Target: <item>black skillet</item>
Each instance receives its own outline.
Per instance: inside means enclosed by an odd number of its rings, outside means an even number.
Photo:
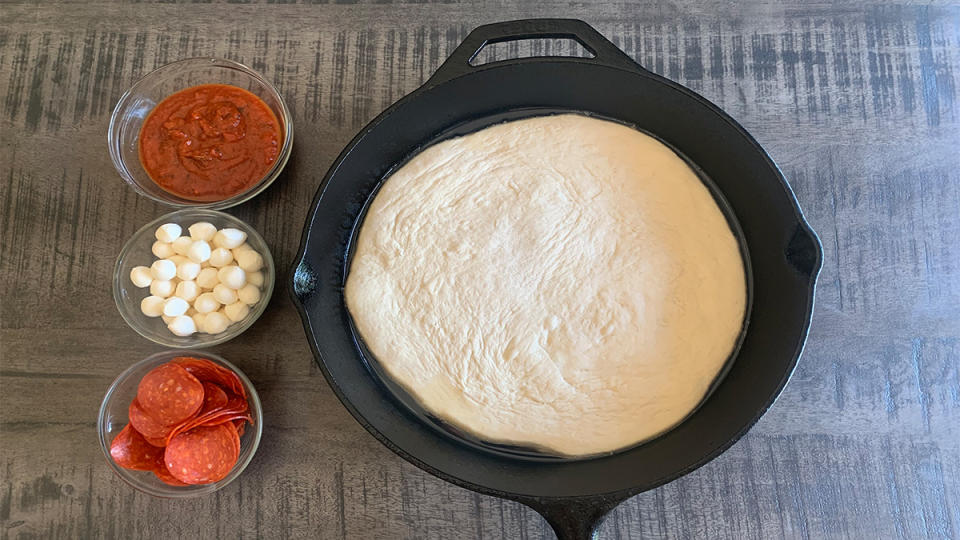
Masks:
[[[343,151],[324,178],[306,222],[291,288],[318,365],[335,393],[352,415],[384,445],[421,469],[467,489],[518,501],[543,514],[561,539],[591,538],[605,515],[626,498],[678,478],[711,460],[736,442],[771,405],[789,379],[803,347],[813,307],[815,281],[821,265],[822,252],[817,237],[805,221],[794,196],[780,171],[760,146],[740,125],[710,102],[685,87],[646,71],[582,20],[542,19],[498,23],[475,28],[424,85],[391,106],[364,128]],[[515,118],[557,112],[581,112],[624,122],[657,136],[696,164],[726,200],[740,225],[753,274],[752,314],[739,351],[724,378],[694,414],[670,431],[645,444],[604,457],[582,460],[535,459],[482,447],[443,431],[399,399],[370,367],[375,364],[355,334],[341,293],[349,263],[350,244],[366,204],[390,170],[423,147],[443,138]],[[472,67],[469,62],[486,44],[529,38],[570,38],[582,44],[594,57],[522,58]]]

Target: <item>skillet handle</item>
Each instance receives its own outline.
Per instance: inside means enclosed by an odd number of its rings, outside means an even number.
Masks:
[[[478,69],[469,63],[487,44],[528,39],[547,38],[563,38],[575,40],[595,56],[591,58],[576,58],[576,61],[589,62],[636,71],[643,69],[626,54],[586,22],[576,19],[548,19],[544,18],[507,21],[480,26],[471,31],[463,41],[429,79],[427,85],[432,86]]]
[[[597,536],[597,530],[609,512],[628,497],[622,496],[600,496],[586,498],[565,500],[519,499],[520,502],[530,507],[547,520],[557,536],[558,540],[594,540]]]
[[[811,227],[805,223],[798,223],[795,228],[786,248],[784,254],[789,264],[804,277],[812,278],[817,275],[822,265],[823,251],[818,237]]]

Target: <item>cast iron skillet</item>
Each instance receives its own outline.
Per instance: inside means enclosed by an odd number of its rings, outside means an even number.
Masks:
[[[631,495],[662,485],[701,466],[731,446],[760,418],[784,387],[803,348],[813,306],[815,282],[823,255],[818,239],[804,219],[795,198],[780,171],[755,140],[730,117],[696,93],[641,68],[589,25],[579,20],[541,19],[498,23],[475,28],[425,84],[384,111],[354,138],[334,163],[319,188],[307,220],[292,281],[292,291],[320,369],[344,406],[372,435],[409,462],[434,475],[468,489],[521,502],[543,514],[561,539],[591,538],[607,512]],[[648,443],[608,456],[576,461],[527,459],[488,452],[441,433],[395,398],[368,367],[362,347],[353,331],[343,298],[351,238],[368,200],[392,168],[439,136],[466,124],[477,130],[505,119],[546,112],[577,111],[622,121],[656,135],[697,164],[727,200],[741,226],[753,274],[752,314],[740,350],[728,373],[701,407],[680,425]],[[473,67],[468,63],[486,44],[528,38],[572,38],[584,46],[595,58],[556,57],[516,59]]]

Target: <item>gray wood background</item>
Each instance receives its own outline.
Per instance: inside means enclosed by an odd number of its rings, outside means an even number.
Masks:
[[[428,476],[383,448],[348,416],[315,368],[297,316],[283,289],[311,197],[326,169],[353,134],[384,107],[421,84],[471,28],[482,23],[535,15],[585,18],[646,67],[693,88],[723,107],[748,128],[779,162],[823,243],[826,255],[809,342],[796,374],[777,403],[746,437],[716,460],[689,476],[625,502],[603,524],[601,538],[960,538],[960,10],[957,4],[850,2],[586,2],[534,0],[523,2],[243,5],[0,3],[0,489],[0,538],[31,538],[553,538],[543,519],[521,505],[471,493]],[[264,234],[279,265],[281,285],[264,317],[242,337],[214,349],[240,365],[260,390],[266,415],[262,448],[240,480],[212,496],[188,501],[163,501],[134,492],[112,474],[99,450],[94,426],[98,405],[113,376],[158,348],[127,329],[110,299],[113,258],[132,231],[166,210],[129,190],[111,167],[104,138],[116,98],[139,76],[171,60],[198,55],[222,56],[248,63],[276,82],[295,113],[296,145],[286,172],[266,193],[232,211]]]

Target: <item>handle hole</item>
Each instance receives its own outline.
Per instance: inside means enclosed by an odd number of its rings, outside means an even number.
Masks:
[[[474,67],[495,62],[520,58],[543,57],[568,57],[595,58],[595,54],[573,38],[529,38],[504,41],[488,42],[470,59],[469,64]]]

